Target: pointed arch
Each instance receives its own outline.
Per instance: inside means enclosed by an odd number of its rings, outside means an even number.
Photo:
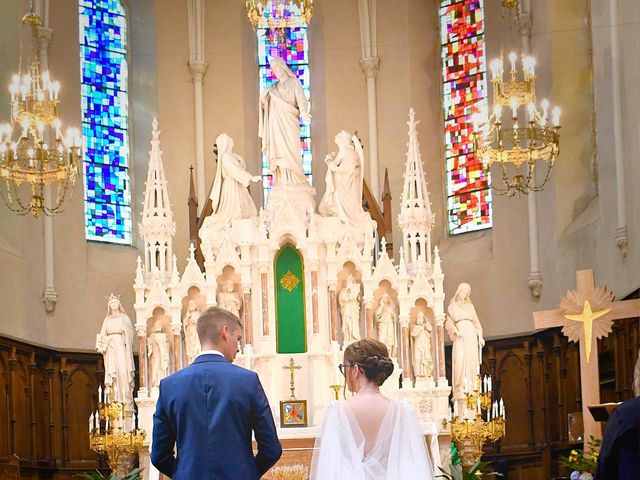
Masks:
[[[276,311],[276,323],[277,353],[303,353],[307,351],[304,267],[302,255],[291,243],[286,243],[277,253],[274,260]]]

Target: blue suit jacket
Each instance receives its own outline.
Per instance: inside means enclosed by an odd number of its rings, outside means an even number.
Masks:
[[[191,365],[161,381],[158,400],[154,420],[151,461],[163,474],[177,480],[257,480],[278,461],[282,452],[269,404],[256,373],[229,363],[224,357],[214,354],[198,356]],[[258,446],[258,454],[254,457],[252,447],[252,430]]]
[[[640,480],[640,396],[635,398],[625,401],[614,410],[606,425],[599,454],[597,470],[595,476],[596,480]]]

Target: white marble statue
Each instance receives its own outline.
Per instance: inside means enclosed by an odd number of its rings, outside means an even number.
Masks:
[[[350,274],[347,279],[345,284],[339,294],[338,298],[342,323],[343,343],[343,348],[353,342],[360,340],[360,293],[360,284],[354,281],[354,277]]]
[[[234,140],[228,135],[224,133],[218,136],[216,140],[218,151],[218,164],[214,181],[210,196],[212,203],[212,212],[211,218],[214,223],[226,225],[233,220],[257,216],[257,210],[247,188],[251,182],[261,182],[261,176],[253,176],[246,171],[246,164],[241,156],[233,152]]]
[[[483,331],[474,306],[470,300],[471,288],[467,283],[461,283],[449,304],[447,312],[446,327],[449,336],[453,343],[452,350],[452,384],[455,396],[460,396],[465,389],[475,387],[481,363],[481,350],[484,345]]]
[[[159,387],[160,380],[169,375],[170,352],[169,342],[161,319],[157,319],[153,324],[151,333],[147,336],[147,345],[149,361],[149,387]]]
[[[375,317],[377,325],[378,336],[378,340],[387,346],[391,357],[397,357],[397,337],[396,333],[398,316],[395,305],[389,294],[385,293],[382,296],[378,307],[375,312]]]
[[[410,330],[410,334],[413,346],[412,351],[413,370],[415,378],[425,378],[432,377],[433,371],[433,364],[431,347],[433,327],[426,317],[424,312],[419,310],[415,320]]]
[[[184,338],[185,346],[185,351],[187,359],[187,363],[191,364],[201,350],[200,343],[197,333],[197,321],[200,314],[198,310],[197,302],[193,300],[189,300],[187,310],[184,316],[183,321]]]
[[[133,356],[133,343],[136,335],[130,319],[125,313],[119,298],[111,294],[107,303],[107,315],[103,322],[101,330],[96,339],[96,350],[103,355],[105,373],[104,382],[107,387],[112,385],[118,401],[131,405],[133,401],[133,395],[135,370]]]
[[[302,86],[299,80],[289,68],[284,60],[278,57],[270,58],[270,66],[278,81],[261,93],[260,100],[259,135],[262,140],[262,151],[267,159],[269,171],[274,175],[276,184],[302,184],[306,182],[302,166],[299,117],[306,121],[310,121],[309,105]]]
[[[242,307],[242,297],[236,290],[233,280],[227,280],[217,295],[217,306],[224,308],[238,317],[240,316],[240,311]]]
[[[371,224],[371,217],[362,207],[363,171],[363,150],[358,138],[343,130],[336,135],[335,141],[339,148],[337,153],[331,153],[326,156],[327,172],[325,177],[326,185],[326,190],[318,208],[319,213],[324,216],[336,216],[349,225],[360,226],[367,226]]]

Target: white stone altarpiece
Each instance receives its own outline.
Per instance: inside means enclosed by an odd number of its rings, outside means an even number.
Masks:
[[[263,210],[248,202],[247,185],[257,177],[246,171],[244,160],[233,151],[233,139],[225,134],[218,137],[218,169],[211,196],[215,206],[199,232],[205,272],[198,267],[192,245],[184,272],[178,273],[172,246],[175,228],[162,161],[158,125],[155,118],[140,233],[144,242],[144,258],[139,258],[134,282],[136,319],[135,328],[138,339],[140,388],[136,396],[140,422],[150,440],[159,379],[186,366],[197,353],[193,324],[198,312],[212,305],[228,305],[238,312],[244,327],[244,343],[235,363],[258,372],[279,425],[278,403],[289,397],[289,376],[284,369],[292,358],[301,368],[296,376],[296,397],[307,400],[309,428],[280,429],[281,438],[313,437],[318,434],[325,408],[335,397],[330,385],[345,383],[338,369],[346,341],[369,336],[387,342],[397,368],[382,388],[385,394],[411,401],[427,433],[438,436],[444,462],[451,442],[446,421],[451,390],[445,374],[444,347],[445,300],[443,286],[444,275],[437,247],[432,249],[430,233],[434,223],[417,137],[414,110],[409,111],[409,140],[398,224],[402,232],[403,242],[397,264],[387,255],[385,238],[377,243],[375,233],[376,224],[360,205],[365,158],[358,138],[344,131],[336,135],[337,152],[326,155],[328,191],[316,210],[314,191],[293,167],[299,152],[286,161],[273,162],[276,181]],[[294,320],[279,317],[278,296],[298,290],[303,308]],[[301,259],[299,273],[278,271],[278,255],[286,249]],[[282,332],[291,325],[300,331],[298,353],[289,352]],[[293,142],[281,136],[300,136],[290,124],[281,132],[270,132],[269,142]],[[262,104],[269,106],[267,126],[279,122],[278,99],[271,99]],[[141,452],[141,465],[148,466],[148,453]]]

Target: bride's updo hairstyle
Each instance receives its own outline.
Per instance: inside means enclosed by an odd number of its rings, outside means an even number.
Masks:
[[[350,344],[345,348],[344,355],[344,359],[345,363],[359,365],[363,370],[366,378],[380,386],[384,383],[387,378],[391,375],[394,369],[393,363],[389,356],[387,346],[381,342],[370,338],[366,338]]]

